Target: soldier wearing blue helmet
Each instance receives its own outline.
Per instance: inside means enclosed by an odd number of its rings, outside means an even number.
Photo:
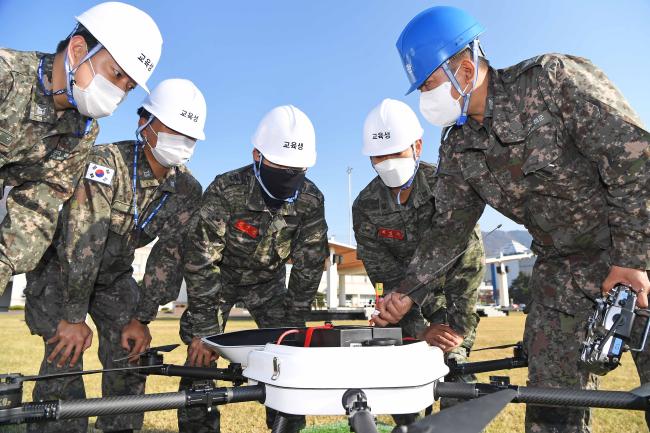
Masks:
[[[597,385],[596,377],[578,360],[586,322],[593,310],[594,299],[620,282],[628,284],[638,293],[638,307],[648,307],[650,258],[650,135],[626,100],[600,69],[584,58],[558,54],[544,54],[503,69],[492,68],[481,51],[477,37],[485,30],[471,15],[454,7],[435,7],[422,12],[409,22],[398,39],[397,47],[410,83],[409,92],[420,90],[420,111],[430,123],[443,127],[436,186],[433,192],[437,210],[432,220],[433,235],[419,244],[400,287],[378,304],[377,324],[396,323],[415,304],[421,305],[427,294],[422,290],[402,296],[420,281],[425,281],[462,249],[487,204],[528,229],[533,238],[531,249],[538,255],[531,279],[531,303],[523,339],[529,360],[529,382],[532,386],[592,388]],[[526,412],[526,432],[590,432],[590,410],[569,408],[552,409],[529,406]],[[452,292],[446,292],[448,315],[464,315],[473,308],[470,301]],[[632,354],[642,383],[650,381],[650,350]],[[462,338],[469,331],[450,322],[452,330]],[[634,327],[641,328],[644,323],[638,319]],[[640,338],[641,329],[635,329],[635,338]],[[426,286],[436,290],[436,284]]]

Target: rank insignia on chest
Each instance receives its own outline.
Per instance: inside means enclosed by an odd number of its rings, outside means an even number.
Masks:
[[[402,240],[404,239],[404,233],[400,230],[383,228],[379,228],[378,231],[378,236],[382,238],[384,238]]]
[[[253,226],[246,222],[242,220],[238,220],[234,225],[234,227],[240,231],[245,233],[254,239],[258,236],[259,231],[258,228]]]
[[[85,178],[104,184],[109,185],[111,184],[114,174],[114,170],[110,168],[97,164],[91,162],[88,167]]]

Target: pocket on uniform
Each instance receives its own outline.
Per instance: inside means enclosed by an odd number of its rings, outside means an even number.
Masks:
[[[112,205],[111,212],[110,230],[118,234],[122,235],[132,230],[133,224],[133,219],[134,215],[132,205],[120,201],[116,201]]]
[[[482,177],[489,172],[489,169],[483,152],[473,151],[464,152],[462,159],[461,157],[459,161],[462,175],[464,180],[468,181],[468,180]]]
[[[541,172],[542,177],[555,176],[558,168],[555,163],[558,159],[562,152],[557,143],[557,138],[556,131],[549,126],[545,126],[535,131],[531,137],[527,141],[525,148],[526,159],[522,165],[522,170],[525,175],[535,172]]]

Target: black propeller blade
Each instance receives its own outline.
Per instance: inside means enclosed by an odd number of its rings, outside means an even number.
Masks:
[[[87,370],[81,371],[74,371],[42,375],[26,376],[20,377],[19,381],[23,382],[28,381],[36,381],[54,379],[64,377],[72,376],[76,376],[109,372],[125,371],[136,370],[151,369],[153,366],[134,366],[130,367],[123,367],[108,369]]]
[[[516,395],[516,390],[505,389],[504,390],[462,403],[443,410],[437,414],[426,417],[406,427],[396,427],[392,433],[441,433],[445,432],[464,433],[480,433],[501,411]]]
[[[502,349],[508,348],[515,347],[519,346],[521,343],[519,342],[517,343],[507,344],[488,347],[485,347],[477,349],[472,349],[472,352],[485,351],[485,350]]]
[[[134,366],[122,367],[107,369],[102,369],[56,373],[44,375],[24,376],[19,379],[21,382],[30,381],[36,381],[52,379],[71,376],[75,376],[93,374],[108,372],[126,371],[150,369],[154,366],[149,365],[147,366]],[[180,346],[179,344],[172,344],[170,345],[166,345],[149,348],[148,350],[133,356],[141,356],[148,353],[163,352],[169,352]],[[132,356],[128,356],[119,359],[115,359],[114,362],[122,361],[131,358]]]
[[[148,353],[161,352],[169,352],[175,349],[181,345],[179,344],[170,344],[172,345],[167,345],[152,347],[148,349],[143,352],[133,355],[131,355],[116,359],[112,360],[115,362],[123,361],[136,356],[138,357]]]

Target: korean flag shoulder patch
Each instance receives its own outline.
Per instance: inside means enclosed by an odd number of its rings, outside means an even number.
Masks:
[[[115,172],[114,169],[110,168],[91,162],[88,167],[85,178],[107,185],[111,184]]]

